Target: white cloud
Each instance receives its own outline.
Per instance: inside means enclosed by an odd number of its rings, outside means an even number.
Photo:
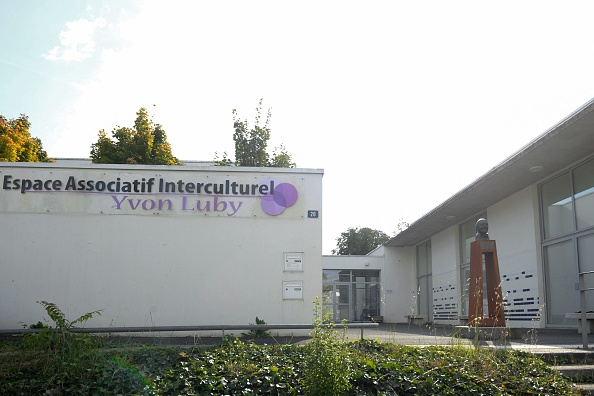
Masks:
[[[91,57],[95,49],[95,45],[94,36],[97,29],[102,28],[106,26],[106,20],[103,18],[97,18],[91,21],[82,18],[75,21],[67,22],[66,25],[67,30],[61,32],[59,36],[60,40],[60,45],[53,48],[47,53],[43,55],[46,59],[54,61],[64,61],[69,62],[74,61],[78,62]]]

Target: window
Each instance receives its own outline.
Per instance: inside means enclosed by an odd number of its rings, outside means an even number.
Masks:
[[[487,219],[486,213],[481,213],[464,223],[460,225],[461,253],[461,263],[464,264],[464,263],[469,264],[470,262],[470,247],[471,243],[475,240],[476,232],[476,222],[481,218]]]
[[[542,242],[545,273],[547,324],[552,325],[575,325],[575,321],[565,319],[566,313],[579,311],[581,309],[579,301],[579,274],[594,271],[594,158],[540,185],[543,238]],[[586,310],[594,310],[594,292],[588,291],[586,295]],[[594,274],[585,274],[584,279],[586,288],[594,288]]]
[[[594,226],[594,160],[592,160],[576,168],[573,173],[575,201],[577,225],[577,229],[580,230]]]
[[[548,323],[558,325],[571,325],[575,324],[575,320],[569,320],[565,318],[565,313],[575,312],[579,310],[579,293],[576,291],[578,279],[578,272],[575,263],[575,258],[573,246],[571,239],[557,243],[545,247],[544,252],[545,264],[545,274],[547,281],[546,295],[547,301],[546,307]]]
[[[573,229],[573,206],[571,196],[571,186],[570,173],[566,173],[542,185],[541,191],[543,210],[544,229],[545,239],[549,239],[570,233]]]

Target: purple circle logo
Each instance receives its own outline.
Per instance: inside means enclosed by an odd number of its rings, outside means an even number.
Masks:
[[[286,208],[295,204],[298,198],[298,193],[296,187],[289,183],[282,183],[276,184],[276,180],[270,181],[270,179],[268,185],[274,185],[274,190],[267,194],[261,196],[261,203],[263,211],[269,215],[275,216],[283,213]]]

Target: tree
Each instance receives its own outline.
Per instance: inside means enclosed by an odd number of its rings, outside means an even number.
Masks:
[[[397,226],[397,232],[395,233],[396,235],[402,232],[407,229],[410,225],[411,224],[401,218],[398,223]]]
[[[259,167],[276,167],[293,168],[297,165],[291,160],[293,159],[282,144],[279,148],[275,148],[272,157],[267,152],[267,145],[270,138],[271,131],[269,125],[271,114],[271,110],[269,107],[264,124],[260,125],[263,99],[260,99],[256,111],[256,115],[254,127],[250,129],[248,122],[239,118],[236,109],[232,109],[234,130],[233,139],[235,143],[235,162],[228,158],[226,151],[220,160],[216,152],[214,161],[217,166],[232,166]]]
[[[146,108],[142,108],[136,113],[137,117],[133,128],[121,127],[115,128],[112,132],[113,139],[109,137],[105,131],[101,130],[98,135],[98,141],[91,146],[91,158],[94,163],[119,164],[177,165],[180,165],[179,160],[172,155],[170,144],[167,141],[166,133],[160,124],[154,124],[149,117]]]
[[[386,233],[366,227],[358,228],[350,228],[346,231],[341,233],[340,237],[336,238],[337,244],[337,248],[332,250],[332,254],[341,255],[365,255],[389,240],[390,238]]]
[[[274,149],[272,158],[269,162],[269,166],[272,167],[289,168],[293,168],[297,166],[292,160],[292,158],[283,145],[281,144],[279,148]]]
[[[29,129],[31,125],[26,115],[22,114],[18,118],[9,120],[0,114],[0,162],[54,162],[47,156],[47,152],[43,149],[41,140],[30,135]]]

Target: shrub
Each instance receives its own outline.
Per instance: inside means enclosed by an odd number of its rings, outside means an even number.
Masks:
[[[305,347],[304,367],[302,380],[306,394],[319,396],[326,395],[340,395],[351,389],[351,371],[352,361],[349,351],[349,347],[344,338],[344,332],[342,338],[335,328],[335,323],[331,320],[330,313],[321,316],[320,302],[317,297],[314,303],[314,328],[310,334],[311,340]]]
[[[39,333],[27,333],[23,338],[22,347],[35,353],[36,362],[42,367],[36,379],[41,382],[46,381],[48,387],[53,384],[61,387],[69,381],[77,381],[80,374],[88,371],[89,362],[98,360],[99,346],[97,340],[88,334],[73,333],[71,330],[74,325],[84,323],[95,315],[101,315],[100,310],[87,313],[70,322],[56,304],[45,301],[37,302],[42,305],[50,318],[55,323],[55,328],[44,325],[40,322],[29,327],[42,329]]]
[[[260,329],[251,329],[250,331],[246,333],[242,333],[242,336],[247,337],[245,338],[251,339],[270,338],[271,336],[270,332],[266,330]],[[266,322],[264,320],[260,319],[256,316],[255,321],[256,321],[256,325],[266,325]]]

